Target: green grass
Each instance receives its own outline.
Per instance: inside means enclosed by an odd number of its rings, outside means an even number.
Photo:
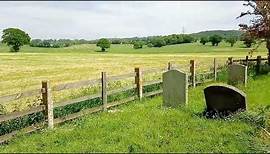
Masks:
[[[220,55],[232,53],[233,54],[240,54],[243,52],[247,53],[251,49],[249,48],[245,48],[245,47],[241,41],[239,41],[233,46],[235,47],[231,47],[230,44],[223,42],[220,43],[219,46],[214,46],[214,47],[209,43],[208,42],[205,46],[199,43],[190,43],[174,45],[170,45],[159,48],[149,48],[145,46],[141,49],[133,49],[133,45],[128,44],[118,45],[113,44],[112,43],[111,48],[107,49],[108,53],[102,53],[99,47],[98,47],[94,44],[92,44],[76,45],[64,48],[41,48],[25,46],[22,47],[20,52],[27,53],[79,53],[77,52],[81,53],[104,54],[166,54],[172,54],[195,53],[205,53],[222,54]],[[3,46],[0,46],[0,53],[8,53],[10,49],[6,46],[1,45]],[[265,44],[263,44],[259,47],[257,52],[266,52]]]
[[[89,115],[82,118],[57,127],[53,130],[45,130],[29,135],[22,135],[13,140],[9,144],[0,147],[0,152],[225,152],[235,152],[240,153],[245,152],[269,152],[270,148],[270,140],[261,136],[260,130],[256,125],[241,118],[241,114],[230,119],[223,120],[219,119],[207,119],[201,116],[205,106],[203,92],[203,88],[207,85],[203,85],[194,89],[190,89],[189,96],[189,104],[185,107],[174,109],[170,109],[162,107],[162,97],[156,97],[152,99],[146,99],[140,102],[136,101],[114,109],[115,112],[105,112]],[[254,80],[249,78],[248,88],[239,87],[247,93],[248,107],[248,112],[242,115],[248,115],[253,112],[257,113],[260,107],[264,107],[269,104],[269,93],[270,79],[268,75],[258,77]]]
[[[0,46],[0,96],[17,93],[23,91],[33,89],[40,88],[42,80],[49,80],[52,86],[59,84],[84,80],[100,78],[102,71],[106,71],[108,76],[124,74],[124,73],[133,72],[135,67],[141,67],[142,69],[155,68],[166,68],[169,61],[171,61],[180,66],[181,70],[188,71],[189,69],[189,60],[194,59],[198,67],[198,71],[208,70],[213,64],[213,59],[214,57],[218,58],[219,65],[223,65],[229,56],[244,58],[251,49],[244,48],[242,42],[239,42],[233,47],[226,43],[222,42],[219,47],[213,47],[209,44],[204,46],[198,43],[194,43],[175,45],[166,46],[159,48],[149,48],[145,47],[137,50],[133,49],[131,45],[112,45],[108,53],[96,52],[101,50],[93,44],[83,45],[78,45],[65,48],[35,48],[27,46],[24,46],[19,53],[10,53],[8,46]],[[21,110],[33,105],[33,100],[28,100],[27,103],[15,102],[11,105],[6,107],[8,112],[15,110]],[[254,56],[259,55],[266,56],[266,48],[262,45],[254,55]],[[63,99],[67,99],[69,94],[65,93],[54,97],[54,102],[57,102]],[[35,101],[35,104],[40,103]]]

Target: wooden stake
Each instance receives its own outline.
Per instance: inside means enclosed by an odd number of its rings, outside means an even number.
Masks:
[[[248,66],[248,61],[249,57],[247,56],[246,55],[245,65]]]
[[[51,90],[49,86],[49,82],[47,81],[42,81],[42,100],[44,105],[46,106],[45,111],[45,116],[47,120],[48,124],[48,128],[52,129],[54,126],[54,121],[53,123],[54,118],[53,109],[53,104]]]
[[[268,65],[270,65],[270,53],[268,53],[268,58],[267,56],[268,60]]]
[[[170,62],[168,62],[168,70],[171,70],[172,68],[172,63]]]
[[[231,65],[233,62],[233,57],[229,57],[228,60],[228,65]]]
[[[196,73],[195,66],[195,61],[194,60],[190,60],[190,64],[191,64],[190,68],[191,78],[192,86],[195,87],[196,87],[196,76],[195,71]]]
[[[216,58],[214,58],[214,81],[218,80],[217,79],[217,65]]]
[[[102,72],[101,74],[102,78],[101,76],[102,88],[102,95],[103,109],[105,111],[107,111],[107,85],[106,72]]]
[[[137,95],[140,101],[142,99],[143,95],[143,87],[142,76],[142,72],[140,68],[135,68],[135,72],[136,74],[135,79],[136,89]]]
[[[256,74],[259,74],[260,70],[261,60],[262,59],[261,56],[257,56],[257,60],[256,69]]]

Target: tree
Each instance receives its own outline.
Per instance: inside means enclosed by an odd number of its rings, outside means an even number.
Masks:
[[[212,44],[212,46],[218,46],[218,44],[222,41],[222,37],[218,35],[217,36],[216,34],[211,36],[210,35],[209,40]]]
[[[96,46],[100,47],[103,52],[107,49],[105,48],[110,48],[111,43],[108,39],[102,38],[97,42]]]
[[[112,39],[112,44],[121,44],[121,40],[117,39],[113,40]]]
[[[133,44],[133,48],[135,49],[139,49],[143,47],[144,43],[143,41],[135,41]]]
[[[209,42],[209,41],[208,37],[203,37],[200,39],[200,43],[204,45],[208,42]]]
[[[244,24],[240,24],[240,29],[244,31],[253,37],[258,38],[256,39],[261,39],[266,42],[266,47],[268,50],[268,62],[270,66],[270,1],[258,1],[253,0],[251,1],[246,2],[248,3],[243,4],[244,6],[251,7],[252,10],[248,10],[247,12],[242,12],[240,16],[237,18],[240,18],[247,15],[252,15],[253,17],[253,19],[251,21],[251,25]]]
[[[2,42],[2,43],[6,43],[11,49],[11,51],[17,52],[19,51],[21,46],[28,44],[29,44],[31,39],[29,35],[23,31],[19,29],[15,28],[9,28],[4,30],[3,29]]]
[[[188,35],[184,34],[183,37],[183,43],[192,43],[194,41],[194,37],[193,37],[190,35]]]
[[[237,38],[235,37],[230,37],[225,40],[227,41],[225,42],[230,43],[230,44],[232,48],[237,41]]]
[[[251,47],[254,42],[255,44],[255,38],[251,35],[249,33],[245,33],[245,35],[244,33],[241,39],[247,48],[250,48]]]
[[[157,38],[153,38],[151,41],[151,45],[152,43],[153,47],[161,47],[166,45],[166,44],[165,40],[161,37],[155,37]]]
[[[153,45],[150,41],[147,45],[147,47],[152,48],[153,46]]]

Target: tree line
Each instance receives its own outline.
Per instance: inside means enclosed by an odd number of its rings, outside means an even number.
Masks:
[[[161,36],[148,37],[145,39],[140,39],[134,40],[130,43],[133,44],[133,49],[139,49],[143,47],[145,44],[148,47],[160,47],[168,45],[182,44],[185,43],[191,43],[196,41],[195,37],[191,36],[193,35],[185,34],[171,34],[173,35]]]
[[[57,48],[68,47],[74,45],[84,44],[88,44],[91,42],[84,39],[77,39],[73,40],[69,39],[57,39],[59,40],[53,39],[47,39],[43,40],[39,39],[33,39],[32,41],[31,39],[30,46],[32,47],[36,47],[53,48]]]
[[[115,39],[111,40],[104,38],[98,40],[90,41],[82,39],[77,39],[73,40],[69,39],[46,39],[48,40],[35,39],[31,40],[30,36],[25,32],[19,29],[15,28],[9,28],[4,30],[3,29],[2,43],[6,43],[7,45],[11,47],[11,51],[18,52],[21,46],[28,44],[32,47],[58,48],[72,46],[70,45],[86,44],[90,44],[95,43],[99,47],[100,47],[103,52],[110,47],[111,44],[132,44],[134,49],[140,49],[146,46],[150,48],[155,47],[162,47],[168,45],[181,44],[186,43],[190,43],[199,41],[202,45],[204,45],[209,42],[211,42],[212,46],[218,46],[221,41],[224,40],[232,46],[239,40],[243,41],[244,44],[249,48],[256,42],[254,37],[249,33],[243,33],[241,37],[229,36],[226,38],[216,34],[211,36],[204,36],[199,39],[190,34],[175,34],[164,36],[152,36],[140,38],[134,38],[130,40],[125,40],[125,42],[120,39]]]
[[[256,42],[255,38],[250,35],[246,33],[243,33],[240,37],[232,36],[225,37],[225,38],[219,35],[215,35],[217,34],[208,37],[206,36],[201,37],[200,39],[200,43],[203,45],[204,45],[209,42],[213,45],[211,46],[218,46],[220,42],[224,40],[225,42],[229,43],[232,48],[236,42],[239,41],[243,41],[243,44],[248,48],[250,48],[253,44],[257,43]]]

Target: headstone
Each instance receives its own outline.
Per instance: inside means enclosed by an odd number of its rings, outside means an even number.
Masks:
[[[213,85],[209,86],[204,89],[204,93],[208,112],[212,111],[228,113],[229,112],[233,113],[233,112],[246,110],[246,97],[245,93],[238,89],[232,86],[228,85]]]
[[[176,70],[170,70],[164,73],[163,74],[163,105],[167,107],[176,107],[187,104],[188,100],[188,75],[185,73],[175,69]]]
[[[247,82],[247,66],[239,64],[232,64],[228,66],[228,84],[232,85],[243,84],[246,86]]]

